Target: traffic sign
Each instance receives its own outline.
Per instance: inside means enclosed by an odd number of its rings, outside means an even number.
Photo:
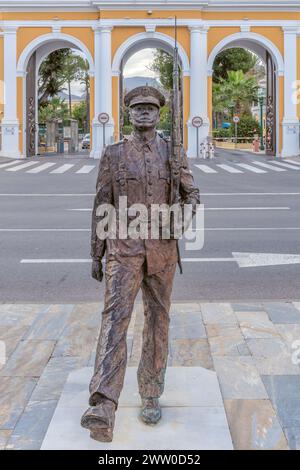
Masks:
[[[192,125],[197,128],[201,127],[203,124],[203,119],[201,117],[197,116],[193,117],[192,121]]]
[[[233,122],[237,124],[240,120],[239,116],[234,116],[233,118]]]
[[[109,121],[109,117],[108,113],[104,112],[103,112],[98,115],[98,120],[101,124],[105,124]]]

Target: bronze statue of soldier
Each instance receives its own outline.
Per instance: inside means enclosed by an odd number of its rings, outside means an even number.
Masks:
[[[142,406],[140,416],[145,424],[156,424],[161,417],[159,398],[163,392],[168,353],[168,339],[170,300],[176,265],[180,260],[177,240],[171,237],[167,239],[129,239],[112,238],[100,239],[97,235],[97,224],[100,219],[95,212],[100,204],[107,203],[114,206],[118,213],[120,196],[127,196],[127,206],[137,203],[142,203],[150,210],[152,204],[169,204],[171,175],[170,160],[170,141],[159,136],[156,130],[156,126],[160,118],[160,109],[165,103],[165,98],[160,91],[152,87],[145,86],[133,89],[124,97],[125,105],[129,107],[130,119],[133,126],[133,131],[130,136],[104,149],[100,160],[92,218],[91,255],[92,259],[92,277],[101,283],[103,276],[102,259],[106,254],[105,275],[105,297],[100,334],[97,346],[94,373],[90,383],[89,407],[81,419],[82,426],[89,429],[91,437],[100,441],[111,441],[119,398],[123,385],[127,359],[126,335],[136,297],[141,287],[144,307],[144,323],[142,351],[137,373],[138,385]],[[182,160],[180,168],[179,187],[181,204],[190,203],[194,208],[200,203],[199,191],[195,186],[193,177],[188,165],[186,154],[182,147]],[[151,223],[147,222],[150,234]]]

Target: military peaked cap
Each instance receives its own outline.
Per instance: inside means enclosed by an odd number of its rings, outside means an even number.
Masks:
[[[138,104],[153,104],[160,108],[160,107],[164,106],[165,102],[165,98],[163,94],[157,89],[153,87],[145,85],[147,86],[140,86],[135,88],[130,91],[125,95],[124,100],[125,106],[131,107]]]

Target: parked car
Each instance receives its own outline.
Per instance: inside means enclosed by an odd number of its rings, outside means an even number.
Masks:
[[[158,129],[157,131],[158,135],[161,135],[159,136],[168,140],[170,140],[170,132],[166,130],[162,130]]]
[[[90,134],[86,134],[83,139],[82,142],[82,149],[89,149],[90,147]]]

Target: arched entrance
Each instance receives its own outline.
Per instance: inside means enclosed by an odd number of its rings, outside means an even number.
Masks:
[[[266,67],[266,155],[274,156],[279,154],[279,121],[279,107],[278,92],[279,90],[278,77],[283,75],[284,67],[282,56],[273,43],[264,37],[258,34],[249,32],[242,32],[224,38],[212,51],[208,59],[208,73],[211,77],[213,70],[213,66],[215,59],[220,52],[230,48],[244,48],[251,51],[261,58]],[[209,108],[212,109],[212,103]]]
[[[36,155],[38,147],[38,87],[37,85],[39,68],[44,59],[51,53],[57,50],[67,48],[77,49],[85,55],[89,65],[89,75],[94,76],[94,64],[93,59],[87,47],[76,38],[72,36],[61,33],[53,33],[41,36],[29,44],[23,51],[19,59],[17,67],[17,73],[24,77],[23,84],[23,154],[27,157]]]
[[[123,97],[124,93],[123,84],[123,72],[127,62],[134,54],[144,49],[160,49],[173,57],[174,43],[174,39],[165,34],[151,32],[137,34],[131,37],[120,46],[114,57],[112,68],[112,75],[118,77],[118,94],[119,98],[118,105],[118,118],[116,121],[116,139],[120,138],[122,129],[123,119],[122,111],[123,107]],[[189,62],[187,54],[180,44],[178,44],[179,59],[179,63],[181,75],[180,81],[182,110],[182,132],[183,140],[186,140],[186,125],[188,114],[187,104],[189,99],[183,78],[189,75]]]

